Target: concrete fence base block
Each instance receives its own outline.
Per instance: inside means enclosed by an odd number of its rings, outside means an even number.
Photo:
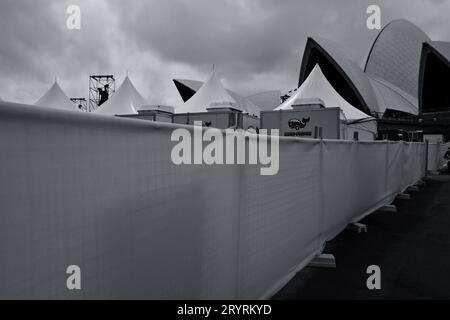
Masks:
[[[426,185],[426,183],[422,181],[421,182],[417,182],[414,186],[418,187],[419,188],[425,187]]]
[[[427,185],[425,184],[427,183],[423,180],[419,180],[416,185],[423,186]]]
[[[315,257],[308,265],[308,267],[323,268],[336,268],[336,263],[334,255],[330,254],[320,254]]]
[[[365,224],[359,223],[352,223],[347,226],[347,229],[353,231],[357,233],[366,233],[367,231],[367,226]]]
[[[388,205],[381,207],[379,210],[379,211],[384,212],[389,212],[396,213],[397,211],[397,207],[394,205]]]
[[[397,195],[397,199],[402,200],[409,200],[411,199],[411,195],[410,194],[402,193]]]
[[[410,192],[417,192],[419,191],[419,187],[417,186],[412,186],[408,187],[407,191]]]

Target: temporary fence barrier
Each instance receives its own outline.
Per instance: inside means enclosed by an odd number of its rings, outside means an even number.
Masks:
[[[313,140],[280,137],[278,175],[260,176],[260,165],[174,165],[170,156],[174,143],[170,141],[173,130],[182,126],[119,118],[38,108],[0,102],[0,298],[114,299],[243,299],[268,298],[321,251],[325,243],[344,229],[348,223],[359,219],[393,200],[397,194],[424,176],[426,163],[426,145],[422,143]],[[81,268],[81,290],[70,290],[65,286],[69,275],[66,271],[71,264]],[[248,144],[256,143],[255,136],[250,136]]]
[[[450,144],[446,143],[441,143],[437,142],[439,143],[428,143],[428,154],[427,167],[428,171],[436,171],[443,168],[447,161],[445,157],[446,152],[450,149]]]

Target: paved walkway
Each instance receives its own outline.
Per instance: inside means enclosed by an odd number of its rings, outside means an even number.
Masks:
[[[398,200],[394,203],[398,209],[397,213],[376,212],[362,221],[368,228],[368,234],[359,234],[346,230],[326,246],[325,253],[332,253],[336,256],[337,269],[328,269],[306,268],[299,273],[279,292],[275,295],[273,299],[450,299],[450,175],[441,175],[432,177],[419,192],[412,192],[412,200]],[[378,265],[381,269],[381,290],[368,290],[366,284],[367,277],[366,268],[370,265]]]

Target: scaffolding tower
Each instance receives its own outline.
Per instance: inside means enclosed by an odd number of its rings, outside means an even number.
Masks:
[[[88,112],[92,112],[108,100],[115,91],[115,79],[113,75],[91,75],[89,78],[89,108]]]
[[[87,112],[88,110],[88,106],[86,98],[80,98],[74,97],[69,99],[81,110]]]

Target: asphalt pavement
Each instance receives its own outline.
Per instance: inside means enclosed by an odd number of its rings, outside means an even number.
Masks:
[[[417,192],[411,192],[411,200],[398,200],[394,202],[398,209],[397,213],[377,212],[367,217],[361,223],[367,224],[368,232],[359,234],[347,229],[326,245],[324,253],[332,253],[336,258],[336,269],[314,268],[308,267],[299,272],[288,284],[272,298],[276,300],[345,299],[450,299],[450,174],[442,174],[428,178],[426,184]],[[381,290],[369,290],[366,282],[370,275],[366,271],[372,264],[380,267]]]

